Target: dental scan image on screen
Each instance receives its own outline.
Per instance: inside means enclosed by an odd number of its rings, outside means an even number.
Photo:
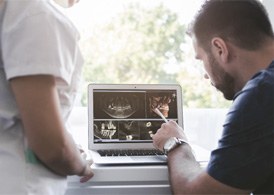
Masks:
[[[142,90],[138,91],[118,90],[94,90],[93,99],[94,97],[94,117],[93,115],[94,142],[98,143],[111,142],[152,142],[152,137],[165,121],[153,110],[156,108],[160,111],[165,118],[176,121],[178,120],[177,101],[177,95],[175,90],[167,90],[163,91],[159,90],[148,90],[146,91]]]

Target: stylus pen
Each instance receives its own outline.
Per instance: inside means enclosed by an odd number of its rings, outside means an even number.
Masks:
[[[168,121],[164,116],[159,110],[160,109],[156,108],[152,110],[157,114],[167,123]]]

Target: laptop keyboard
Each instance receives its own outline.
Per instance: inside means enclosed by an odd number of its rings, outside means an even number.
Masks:
[[[149,149],[151,150],[146,149],[144,150],[98,150],[98,153],[102,156],[104,157],[109,156],[151,156],[164,155],[164,152],[154,149]]]

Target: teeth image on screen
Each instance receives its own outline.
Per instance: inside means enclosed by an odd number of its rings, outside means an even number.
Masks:
[[[133,95],[126,95],[128,96],[121,95],[118,95],[114,96],[105,96],[101,99],[101,103],[102,109],[105,113],[114,118],[119,118],[121,119],[130,117],[133,114],[137,111],[138,107],[138,99]]]

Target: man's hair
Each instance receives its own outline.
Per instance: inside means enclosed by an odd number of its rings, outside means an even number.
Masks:
[[[207,0],[202,6],[200,10],[197,14],[190,26],[187,33],[191,35],[194,34],[200,46],[205,49],[209,48],[211,39],[214,37],[219,37],[225,40],[225,41],[229,41],[235,45],[241,48],[249,50],[255,50],[260,48],[264,44],[266,40],[273,39],[274,37],[272,27],[267,13],[263,5],[259,1],[255,0]]]

